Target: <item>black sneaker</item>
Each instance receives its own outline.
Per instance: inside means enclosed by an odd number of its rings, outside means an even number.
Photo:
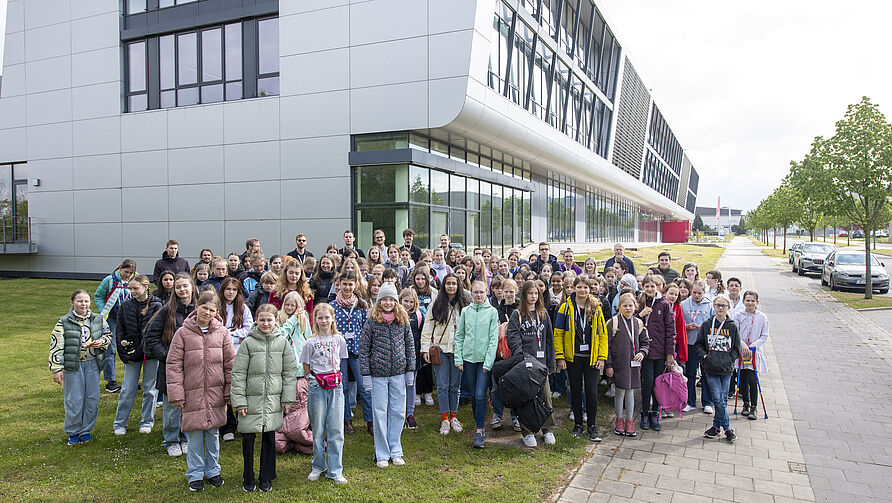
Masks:
[[[476,432],[478,433],[475,433],[473,444],[473,448],[479,449],[483,449],[484,448],[485,438],[485,434],[481,432]]]
[[[730,443],[734,443],[737,437],[736,433],[731,429],[727,429],[726,431],[725,429],[725,434],[726,440]]]
[[[755,408],[753,408],[748,411],[747,418],[749,420],[755,420],[758,418],[757,417],[755,413]]]
[[[651,419],[649,413],[645,411],[641,411],[640,429],[645,430],[651,429],[650,428],[650,423]]]
[[[111,393],[116,393],[120,391],[121,390],[121,386],[114,380],[108,380],[105,387],[106,392]]]
[[[572,430],[570,434],[574,437],[580,437],[584,432],[584,427],[580,424],[576,424]]]
[[[408,429],[417,429],[418,426],[416,421],[414,417],[414,415],[408,415],[406,421],[406,425]]]
[[[242,487],[245,492],[251,492],[255,491],[257,485],[253,482],[249,483],[245,481],[243,481],[243,487]]]
[[[588,433],[589,439],[594,442],[601,442],[602,438],[598,431],[598,429],[594,426],[590,427],[589,426]]]
[[[715,438],[717,437],[719,433],[719,429],[714,426],[713,426],[709,428],[709,429],[705,431],[704,436],[707,438]]]
[[[271,491],[272,487],[271,481],[267,481],[261,479],[259,484],[259,488],[261,492],[267,492]]]
[[[660,417],[660,412],[650,411],[650,426],[653,431],[659,432],[661,430]]]
[[[735,396],[735,390],[729,390],[728,397],[729,399],[733,399]]]
[[[217,475],[209,478],[208,481],[214,488],[223,486],[225,482],[221,475]]]
[[[190,491],[195,492],[199,492],[203,490],[204,488],[204,481],[202,480],[197,480],[189,482],[189,487]]]
[[[740,413],[740,415],[744,417],[748,416],[749,406],[746,404],[745,403]]]

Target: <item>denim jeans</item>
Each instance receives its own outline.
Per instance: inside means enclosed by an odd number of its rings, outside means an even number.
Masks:
[[[489,384],[490,376],[488,372],[484,372],[483,362],[475,363],[464,361],[462,375],[465,383],[465,387],[472,392],[471,402],[475,423],[477,429],[484,429],[486,415],[488,410],[487,399],[487,391]]]
[[[142,361],[126,364],[124,377],[119,396],[115,419],[113,425],[115,429],[121,428],[126,429],[138,389],[139,379],[141,370],[143,375],[143,389],[141,407],[141,416],[139,426],[152,428],[154,424],[154,419],[156,395],[155,383],[158,369],[158,360],[148,359]]]
[[[349,366],[356,381],[351,385],[356,387],[358,392],[362,407],[363,416],[364,422],[371,422],[373,417],[371,399],[370,393],[362,386],[362,377],[360,373],[359,358],[350,356],[349,358],[341,359],[341,371],[342,377],[347,383],[348,369]],[[352,420],[353,412],[348,400],[344,400],[344,421],[348,420]],[[355,400],[353,404],[355,407]]]
[[[726,430],[730,429],[729,417],[727,411],[727,391],[730,384],[731,376],[716,376],[707,374],[704,380],[704,384],[709,386],[710,393],[714,400],[714,404],[715,410],[713,420],[713,426],[720,429],[723,428]]]
[[[219,443],[218,428],[212,428],[207,430],[201,430],[185,432],[188,443],[188,451],[186,456],[187,466],[186,476],[189,482],[201,480],[205,477],[210,478],[220,474],[221,470],[219,463]]]
[[[308,378],[308,413],[313,435],[313,453],[312,468],[322,472],[327,472],[327,477],[335,478],[343,473],[342,458],[344,439],[344,403],[343,385],[331,390],[323,390],[314,378]]]
[[[180,421],[181,409],[171,406],[168,400],[168,395],[163,395],[162,409],[163,413],[162,418],[162,430],[163,442],[162,444],[165,448],[178,443],[182,443],[186,441],[186,436],[180,430]]]
[[[406,416],[406,386],[404,373],[395,376],[385,377],[372,377],[372,391],[374,444],[376,460],[381,461],[404,456],[401,444],[401,435]]]
[[[556,372],[549,376],[550,386],[553,392],[558,392],[562,394],[566,394],[568,383],[568,374],[566,370],[561,370]]]
[[[454,353],[441,353],[441,365],[433,365],[436,377],[437,395],[437,399],[440,413],[457,412],[458,406],[462,372],[455,367]]]
[[[94,428],[98,415],[98,405],[100,396],[99,387],[99,368],[97,360],[88,360],[81,362],[77,362],[77,368],[72,371],[63,371],[63,390],[65,414],[64,423],[64,430],[67,436],[80,435],[88,433]]]
[[[417,370],[413,372],[405,374],[406,376],[406,416],[414,415],[415,405],[414,403],[416,395],[416,383],[418,372]]]
[[[688,378],[687,384],[688,392],[688,406],[697,407],[696,394],[696,377],[699,364],[699,360],[697,356],[697,351],[693,345],[688,345],[688,350],[689,358],[685,365],[684,375]],[[702,379],[703,384],[701,390],[701,403],[704,407],[708,405],[713,405],[710,395],[708,386],[705,383],[705,379]]]
[[[112,342],[104,352],[103,356],[104,356],[102,371],[105,380],[110,381],[115,380],[115,365],[116,345],[115,340],[117,309],[113,309],[107,319],[107,323],[111,332],[111,338]]]

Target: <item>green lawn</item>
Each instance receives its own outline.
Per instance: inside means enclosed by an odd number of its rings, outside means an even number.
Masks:
[[[220,459],[226,484],[217,490],[209,487],[202,493],[190,496],[185,482],[185,457],[169,458],[161,446],[161,410],[157,409],[155,429],[150,435],[137,434],[138,402],[131,417],[131,432],[122,437],[114,437],[111,427],[118,396],[102,392],[99,419],[91,444],[68,447],[63,431],[62,389],[53,383],[47,365],[49,334],[57,318],[69,310],[69,295],[76,287],[94,291],[97,282],[25,279],[0,281],[0,316],[4,321],[0,334],[0,402],[0,474],[0,501],[175,501],[185,497],[206,501],[427,501],[536,502],[547,498],[565,481],[568,471],[580,462],[590,441],[570,437],[565,398],[556,401],[559,423],[556,446],[535,449],[523,449],[519,435],[507,428],[500,432],[488,432],[487,446],[483,451],[471,450],[473,424],[470,407],[461,407],[459,415],[467,432],[445,436],[438,435],[439,417],[435,407],[421,406],[416,409],[419,430],[404,430],[403,441],[407,466],[378,469],[373,464],[372,439],[362,430],[347,439],[344,450],[345,475],[351,482],[341,488],[326,480],[310,484],[305,478],[310,470],[310,456],[294,454],[279,455],[277,463],[278,476],[272,493],[245,495],[241,489],[242,458],[240,441],[224,443]],[[602,396],[598,425],[603,430],[612,412],[612,402]],[[118,361],[118,378],[123,377],[123,365]]]
[[[839,291],[831,291],[827,289],[830,294],[839,301],[844,303],[854,309],[872,308],[881,307],[892,307],[892,298],[884,295],[874,294],[872,299],[864,299],[864,293]]]
[[[665,245],[641,248],[636,250],[626,249],[625,255],[633,260],[637,273],[642,274],[646,272],[648,268],[656,264],[658,255],[661,251],[668,250],[672,257],[672,267],[681,272],[685,263],[692,262],[698,264],[702,279],[706,272],[715,268],[715,264],[724,252],[724,248],[719,246],[710,246],[694,244],[667,244]],[[591,256],[600,261],[608,259],[614,255],[612,248],[606,248],[576,258],[578,262],[583,262],[587,256]]]

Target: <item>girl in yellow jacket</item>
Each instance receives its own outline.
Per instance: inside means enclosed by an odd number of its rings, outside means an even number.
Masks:
[[[575,423],[571,434],[577,438],[585,432],[593,442],[600,442],[602,439],[596,427],[598,385],[600,378],[600,371],[604,366],[608,352],[607,335],[605,321],[600,302],[591,292],[591,286],[587,277],[582,276],[575,278],[574,291],[559,308],[555,321],[554,339],[557,369],[567,369],[570,385],[570,401]],[[587,415],[587,428],[583,428],[583,417],[582,400],[583,388],[585,392],[585,408]]]

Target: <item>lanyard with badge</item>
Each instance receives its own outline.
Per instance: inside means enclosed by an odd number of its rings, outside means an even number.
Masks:
[[[358,298],[354,297],[354,301],[349,311],[346,315],[347,323],[347,331],[344,335],[345,339],[355,339],[355,334],[352,328],[352,315],[355,309],[358,304]]]
[[[586,328],[589,328],[586,322],[587,316],[588,303],[585,308],[580,309],[578,304],[576,310],[577,315],[576,317],[577,323],[581,323],[582,329],[583,338],[580,344],[579,349],[580,352],[588,352],[590,349],[590,340],[587,340],[586,335]],[[588,330],[588,339],[591,339],[591,330]]]
[[[536,330],[537,344],[537,351],[536,358],[545,358],[545,353],[544,348],[542,342],[542,337],[541,332],[544,327],[539,321],[538,312],[536,312],[535,315],[534,329]]]
[[[713,317],[711,327],[711,334],[717,336],[721,331],[723,327],[723,326],[727,320],[727,318],[721,322],[721,323],[718,328],[718,330],[715,329],[715,317]]]
[[[634,360],[634,357],[637,352],[635,341],[634,322],[634,318],[627,320],[623,319],[625,325],[627,329],[632,347],[632,358],[630,365],[632,367],[641,367],[641,362]]]
[[[754,327],[754,323],[756,317],[754,313],[751,317],[751,322],[750,327],[747,333],[747,335],[744,341],[748,346],[751,341],[752,334]],[[756,352],[752,351],[749,357],[742,357],[742,363],[744,364],[753,365],[753,359]],[[749,313],[746,314],[749,316]]]

